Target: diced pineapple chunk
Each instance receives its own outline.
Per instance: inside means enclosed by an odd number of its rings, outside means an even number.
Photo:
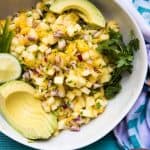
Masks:
[[[71,92],[74,93],[75,96],[81,96],[82,94],[81,90],[79,89],[75,89]]]
[[[100,57],[100,53],[99,55],[98,51],[94,50],[89,50],[90,58],[92,59],[96,59]]]
[[[12,40],[12,44],[16,46],[20,45],[19,44],[19,39],[16,37],[15,36]]]
[[[81,96],[79,97],[77,97],[72,103],[73,106],[72,107],[75,112],[80,112],[82,109],[83,108],[85,107],[85,101],[83,97]]]
[[[76,40],[78,50],[81,52],[84,52],[89,50],[89,47],[87,43],[83,40]]]
[[[55,69],[52,67],[48,69],[47,74],[51,76],[53,76],[55,73]]]
[[[61,130],[66,128],[66,121],[68,120],[65,119],[61,119],[63,120],[58,121],[58,129]]]
[[[87,68],[88,69],[84,69],[82,73],[83,76],[86,77],[90,75],[91,74],[91,70]]]
[[[75,94],[71,91],[67,92],[67,93],[66,97],[70,100],[72,101],[75,97]]]
[[[55,76],[54,78],[54,82],[55,84],[62,85],[64,82],[64,76],[62,75],[58,76]]]
[[[16,26],[22,28],[20,29],[27,27],[27,23],[26,20],[27,18],[25,13],[21,13],[19,16],[14,19],[14,22]]]
[[[43,86],[44,82],[45,79],[42,77],[37,77],[33,80],[35,80],[35,84],[41,86]]]
[[[112,75],[109,74],[101,76],[101,83],[105,83],[109,81],[110,81],[111,77],[111,76]]]
[[[87,96],[86,99],[86,107],[90,107],[95,105],[95,102],[94,97],[90,96]]]
[[[73,118],[77,118],[80,114],[80,112],[73,112],[72,115]]]
[[[72,42],[71,43],[70,42],[66,48],[66,53],[69,55],[74,55],[77,51],[76,44]]]
[[[90,88],[92,87],[93,83],[92,83],[88,81],[86,84],[87,87]]]
[[[54,100],[56,101],[51,105],[51,110],[53,111],[57,109],[60,105],[61,103],[59,99]]]
[[[49,25],[43,22],[40,22],[39,26],[37,27],[40,28],[42,30],[49,30],[50,26],[49,28]]]
[[[114,30],[115,32],[119,32],[119,26],[116,21],[112,20],[113,21],[109,21],[107,25],[107,28],[110,29]]]
[[[44,44],[40,44],[40,46],[38,48],[39,51],[42,52],[42,53],[47,51],[48,50],[48,46],[47,46]]]
[[[51,109],[50,108],[50,107],[45,100],[43,103],[42,101],[42,106],[45,112],[49,113]]]
[[[102,97],[102,94],[100,90],[98,92],[94,94],[94,99],[98,99],[98,98]]]
[[[97,98],[96,103],[99,102],[102,107],[106,107],[108,102],[106,100],[102,99],[98,99]]]
[[[53,13],[49,12],[46,14],[46,15],[45,19],[47,23],[54,23],[56,19],[56,17]]]
[[[82,56],[83,60],[89,60],[90,58],[90,54],[87,50],[86,52],[82,53]]]
[[[70,36],[68,37],[72,37],[77,34],[77,33],[81,31],[81,26],[78,24],[74,25],[69,25],[67,28],[67,34]]]
[[[92,107],[87,107],[86,109],[82,110],[82,116],[86,117],[93,118],[95,117],[95,113],[94,115]]]
[[[104,41],[109,39],[109,34],[102,34],[100,37],[100,41]]]
[[[111,77],[111,73],[110,75],[111,70],[108,68],[103,68],[102,71],[102,73],[100,77],[100,81],[101,83],[105,83],[109,81],[110,81]]]
[[[91,90],[86,87],[83,87],[81,90],[83,93],[89,95],[91,91],[89,91]]]
[[[38,35],[36,31],[34,29],[30,29],[29,34],[28,32],[28,37],[36,40],[38,39]]]
[[[20,54],[25,50],[25,46],[20,46],[22,45],[18,46],[15,48],[15,52],[19,54]]]
[[[55,100],[54,97],[49,97],[47,100],[47,104],[51,106],[53,103],[54,105]]]
[[[66,84],[71,87],[75,87],[79,88],[83,86],[85,86],[86,82],[86,79],[80,76],[72,75],[73,76],[68,76],[68,78],[66,80]]]
[[[28,17],[27,20],[27,26],[31,28],[33,24],[33,18],[32,17]]]
[[[55,23],[58,24],[62,24],[67,27],[67,26],[74,25],[76,24],[79,18],[78,15],[77,15],[74,13],[68,13],[70,14],[65,14],[61,15],[56,19]]]
[[[59,85],[58,88],[58,96],[62,98],[65,97],[66,91],[65,93],[65,89],[63,85]]]
[[[37,51],[38,50],[38,46],[35,44],[32,45],[28,47],[27,46],[27,51],[33,53]]]
[[[22,28],[20,33],[22,34],[26,34],[25,35],[29,33],[30,31],[30,27],[25,27],[23,28]],[[35,36],[34,33],[33,36]],[[30,34],[31,36],[31,33]]]
[[[34,67],[35,65],[35,55],[33,55],[33,54],[26,51],[23,51],[22,56],[24,58],[24,62],[27,66]]]
[[[49,33],[47,36],[43,37],[41,41],[44,43],[42,44],[48,45],[48,44],[52,45],[56,43],[58,40],[59,39],[57,39],[53,36],[54,35]]]
[[[100,59],[97,59],[93,61],[93,65],[97,67],[100,66],[105,66],[107,64],[105,62],[102,58],[98,58]]]
[[[40,20],[40,15],[42,15],[42,13],[40,9],[35,9],[37,10],[32,10],[31,14],[32,12],[32,16],[33,18],[38,20],[39,18]]]

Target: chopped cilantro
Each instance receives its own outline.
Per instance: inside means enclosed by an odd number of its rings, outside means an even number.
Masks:
[[[96,104],[96,108],[99,109],[100,109],[101,105],[98,101]]]
[[[113,66],[114,70],[112,73],[112,77],[110,81],[107,83],[106,83],[104,87],[105,93],[106,98],[110,99],[114,97],[119,93],[121,89],[121,85],[120,83],[122,76],[123,72],[127,72],[131,73],[132,72],[133,64],[132,64],[134,57],[134,52],[138,50],[139,48],[139,41],[136,37],[135,39],[133,32],[132,33],[131,39],[128,44],[125,44],[124,40],[123,42],[123,38],[120,32],[116,32],[112,30],[109,31],[110,39],[105,41],[104,41],[100,43],[97,49],[98,51],[108,58],[109,62],[109,64]]]

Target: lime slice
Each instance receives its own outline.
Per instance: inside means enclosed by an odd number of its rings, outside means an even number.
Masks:
[[[21,74],[21,68],[20,64],[17,59],[13,56],[9,54],[0,54],[0,83],[6,82],[8,81],[18,79]]]

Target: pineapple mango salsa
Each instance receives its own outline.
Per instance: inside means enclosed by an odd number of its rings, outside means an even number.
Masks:
[[[47,113],[53,112],[57,116],[58,124],[57,134],[60,130],[69,129],[77,132],[83,124],[87,124],[92,119],[98,117],[99,114],[103,113],[107,105],[107,100],[104,95],[104,91],[103,87],[106,82],[110,81],[113,68],[109,65],[106,57],[97,51],[98,43],[109,39],[108,31],[111,29],[117,32],[120,29],[115,21],[109,21],[104,28],[95,28],[84,22],[77,11],[72,10],[65,12],[60,15],[51,12],[48,8],[51,4],[51,0],[43,0],[42,2],[38,2],[34,9],[26,11],[21,11],[12,16],[9,28],[15,33],[11,43],[10,53],[18,59],[23,67],[23,72],[21,79],[32,85],[36,89],[35,97],[41,100],[43,109]],[[2,20],[0,24],[5,24]]]

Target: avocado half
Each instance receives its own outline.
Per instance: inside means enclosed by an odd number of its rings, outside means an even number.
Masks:
[[[0,87],[0,110],[3,115],[5,118],[11,125],[14,128],[19,132],[25,137],[29,139],[35,140],[38,139],[48,139],[54,132],[57,128],[57,120],[53,113],[45,113],[41,106],[41,101],[35,98],[34,97],[34,93],[35,91],[33,87],[26,83],[22,81],[12,81],[5,84]]]
[[[106,24],[104,16],[102,14],[99,9],[90,2],[87,0],[55,0],[52,4],[50,8],[51,11],[58,14],[64,13],[63,12],[71,9],[76,10],[78,10],[81,18],[87,23],[101,27],[105,27],[105,23]]]

